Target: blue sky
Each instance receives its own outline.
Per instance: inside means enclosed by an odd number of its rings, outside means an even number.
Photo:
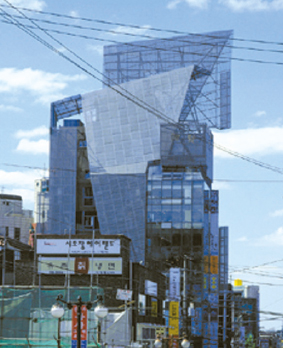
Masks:
[[[282,52],[273,53],[266,50],[283,50],[283,45],[270,43],[283,43],[282,21],[283,17],[283,0],[165,0],[145,1],[121,0],[72,1],[12,0],[15,6],[72,16],[73,19],[58,18],[49,14],[39,15],[33,12],[23,12],[31,18],[111,30],[116,32],[82,30],[39,22],[35,22],[42,27],[91,36],[100,40],[91,40],[49,32],[57,39],[94,67],[102,72],[102,47],[108,40],[131,41],[140,38],[121,35],[121,31],[139,35],[144,34],[159,37],[170,37],[168,33],[150,31],[151,27],[193,33],[203,33],[218,30],[234,30],[234,39],[259,40],[270,42],[265,44],[248,41],[234,41],[232,68],[232,129],[215,133],[215,142],[234,151],[276,167],[283,168],[283,128],[282,97],[283,65],[247,62],[247,60],[282,62]],[[41,177],[45,172],[34,167],[48,168],[48,129],[50,120],[50,102],[72,95],[88,92],[102,87],[100,83],[13,25],[5,23],[10,17],[21,14],[4,6],[8,3],[1,0],[0,35],[1,50],[0,63],[0,101],[1,135],[0,184],[1,192],[23,195],[25,209],[33,209],[33,191],[34,179]],[[214,188],[220,189],[220,225],[230,227],[230,259],[231,279],[241,277],[246,285],[253,283],[260,285],[262,310],[283,313],[282,277],[283,257],[283,175],[231,156],[222,151],[215,150],[214,169]],[[122,29],[118,24],[104,25],[94,22],[83,22],[80,17],[105,20],[115,23],[132,24],[143,27],[139,29],[128,27]],[[38,29],[36,33],[49,42],[58,51],[74,59],[58,42],[54,42]],[[281,321],[261,321],[261,327],[281,327]],[[246,48],[256,48],[265,50],[264,52],[253,51]],[[246,268],[242,273],[234,272]],[[74,58],[80,65],[86,65]],[[25,24],[33,25],[26,20]],[[245,59],[242,63],[238,58]]]

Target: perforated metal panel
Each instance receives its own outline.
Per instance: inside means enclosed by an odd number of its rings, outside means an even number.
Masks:
[[[82,95],[82,104],[86,122],[86,130],[88,146],[88,154],[91,172],[124,173],[145,173],[148,160],[160,159],[160,123],[165,121],[161,115],[167,115],[173,122],[177,122],[180,114],[193,70],[193,66],[134,81],[123,84],[122,88],[139,98],[139,104],[145,105],[145,109],[109,88]],[[147,111],[148,106],[157,110],[156,115]]]
[[[50,159],[50,179],[49,183],[50,195],[50,203],[48,225],[48,233],[63,234],[75,233],[76,201],[76,184],[77,162],[77,127],[62,127],[59,129],[53,129],[50,140],[51,144]]]
[[[186,102],[180,116],[181,121],[186,119],[192,120],[197,123],[205,123],[210,127],[214,127],[220,129],[230,128],[231,124],[230,89],[230,64],[232,31],[220,31],[202,34],[192,34],[185,36],[179,36],[171,38],[164,38],[153,40],[139,41],[115,45],[104,46],[104,58],[105,86],[118,84],[133,80],[138,79],[187,66],[195,65],[192,81],[186,95]]]

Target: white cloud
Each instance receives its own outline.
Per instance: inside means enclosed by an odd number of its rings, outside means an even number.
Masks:
[[[75,17],[79,17],[79,15],[77,11],[73,10],[74,11],[70,11],[70,16]]]
[[[0,104],[0,111],[4,111],[5,113],[5,111],[10,112],[8,111],[17,112],[21,112],[22,110],[23,109],[10,105],[6,105]]]
[[[69,82],[78,81],[87,78],[83,75],[73,75],[75,76],[64,75],[60,73],[49,73],[44,71],[38,70],[33,70],[30,68],[28,68],[21,70],[14,68],[4,68],[0,70],[0,93],[4,93],[6,92],[13,93],[28,92],[37,97],[37,101],[45,104],[62,96],[61,92],[67,87]]]
[[[135,28],[131,27],[120,26],[114,29],[114,33],[111,34],[115,35],[119,35],[125,33],[135,35],[143,35],[147,33],[147,31],[152,27],[149,25],[144,25],[139,28]]]
[[[234,11],[258,11],[277,10],[282,10],[283,8],[283,0],[270,0],[272,1],[266,0],[219,0],[219,3],[223,4],[228,7]]]
[[[185,3],[191,7],[200,9],[204,9],[207,8],[208,4],[211,1],[209,0],[172,0],[167,4],[167,8],[169,9],[173,9],[176,8],[177,5],[181,3]]]
[[[16,151],[21,152],[33,154],[37,155],[38,154],[44,154],[48,155],[49,151],[49,141],[47,140],[41,139],[37,141],[32,141],[28,139],[21,139],[16,149]]]
[[[88,45],[87,48],[89,51],[92,51],[99,54],[101,57],[103,54],[103,46],[101,45]]]
[[[38,170],[30,170],[21,172],[19,171],[8,172],[0,169],[0,178],[1,186],[3,193],[10,194],[18,195],[22,196],[23,200],[23,206],[24,208],[28,207],[28,209],[33,209],[34,199],[34,180],[44,177],[44,171]]]
[[[43,177],[43,170],[41,174],[40,171],[36,170],[30,170],[21,172],[19,171],[10,172],[2,170],[0,170],[0,177],[1,187],[4,187],[5,191],[5,192],[10,193],[10,191],[8,192],[11,188],[14,188],[18,190],[20,188],[33,189],[34,187],[34,181],[39,178]]]
[[[239,238],[235,241],[242,242],[247,242],[248,240],[249,239],[245,236]]]
[[[274,10],[275,11],[283,9],[283,0],[218,0],[218,3],[223,5],[229,8],[233,11],[270,11]],[[208,7],[210,0],[172,0],[167,3],[167,8],[171,10],[176,8],[180,3],[185,3],[193,8],[204,9]]]
[[[256,112],[252,115],[255,117],[261,117],[266,116],[266,112],[262,110],[260,110]]]
[[[167,8],[171,10],[171,9],[175,9],[179,3],[180,3],[184,0],[172,0],[174,1],[170,1],[167,5]]]
[[[15,137],[18,138],[32,138],[40,136],[45,136],[49,134],[49,129],[45,126],[43,124],[43,126],[35,128],[31,130],[19,130],[15,133]]]
[[[279,210],[277,210],[271,213],[270,214],[271,217],[279,217],[283,216],[283,209]]]
[[[218,133],[214,133],[214,140],[215,144],[222,146],[228,149],[248,156],[253,155],[264,155],[278,153],[283,153],[283,127],[267,127],[265,128],[250,129],[240,130],[235,130],[226,132]],[[215,147],[215,151],[214,152],[216,157],[227,158],[234,158],[224,151],[220,150]]]
[[[23,208],[27,207],[27,206],[29,207],[25,209],[29,209],[33,210],[34,200],[34,189],[30,189],[18,188],[20,189],[15,189],[9,190],[9,194],[15,195],[19,195],[22,197],[23,201]]]
[[[283,227],[279,227],[276,231],[270,234],[266,235],[262,236],[264,237],[259,238],[256,244],[260,246],[273,246],[271,247],[280,246],[280,248],[283,244]]]
[[[40,11],[44,9],[46,5],[45,1],[39,0],[10,0],[9,2],[16,7],[22,7]],[[4,1],[0,1],[0,4],[4,4],[6,5],[8,4]]]
[[[216,178],[213,182],[213,190],[218,190],[220,191],[225,190],[229,190],[231,189],[231,185],[229,183],[222,181],[218,181]]]

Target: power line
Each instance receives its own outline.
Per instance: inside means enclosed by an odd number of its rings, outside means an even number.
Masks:
[[[144,30],[147,29],[148,31],[165,32],[170,34],[183,35],[191,35],[210,38],[214,39],[220,37],[209,34],[190,33],[188,32],[176,30],[167,29],[163,29],[149,26],[149,27],[142,26],[117,22],[110,21],[99,19],[90,18],[75,16],[61,14],[53,12],[43,11],[31,9],[23,7],[16,7],[19,9],[26,11],[40,14],[45,15],[49,15],[54,16],[60,18],[65,18],[73,20],[80,20],[88,22],[100,23],[105,25],[118,26],[129,28]],[[233,41],[246,42],[250,42],[260,44],[271,44],[281,46],[283,46],[283,42],[270,41],[264,40],[253,39],[233,38],[229,39]],[[11,7],[4,4],[0,4],[0,7]],[[130,35],[128,32],[126,35]]]
[[[61,31],[60,30],[44,28],[45,32],[51,32],[56,33],[61,35],[65,35],[73,37],[77,37],[89,40],[112,43],[137,48],[149,48],[153,50],[158,51],[172,52],[181,53],[173,49],[158,47],[153,47],[142,44],[123,42],[111,39],[102,38],[84,35],[67,32]],[[225,58],[234,61],[265,64],[274,65],[283,65],[282,61],[269,61],[265,60],[244,58],[236,57]],[[225,45],[228,47],[241,50],[246,50],[258,52],[283,53],[281,50],[262,49],[251,47],[241,47]],[[150,37],[149,38],[162,40],[165,41],[172,41],[173,39],[166,38]],[[21,23],[20,26],[30,29],[38,29],[37,27],[25,25]],[[190,52],[191,55],[202,56],[204,55],[202,53],[194,52]],[[102,32],[108,31],[96,28],[91,28],[94,30]],[[200,43],[200,45],[213,46],[213,44],[207,43]],[[182,40],[178,40],[174,39],[174,42],[178,41],[180,42],[189,43],[188,41]],[[8,22],[2,20],[3,23],[11,24],[15,25],[15,23]],[[41,20],[38,20],[32,19],[34,21],[45,22]],[[68,24],[60,24],[66,26]],[[58,25],[60,23],[54,23]],[[189,35],[195,35],[194,33]],[[211,57],[215,57],[212,54]],[[132,36],[133,34],[128,33]],[[18,18],[23,18],[22,16]]]
[[[58,54],[94,78],[100,81],[105,84],[119,94],[149,112],[167,122],[171,123],[180,127],[180,125],[169,118],[165,115],[144,102],[133,95],[126,90],[122,88],[122,90],[131,95],[130,97],[126,95],[101,79],[96,76],[68,57],[61,52],[57,50],[37,35],[25,28],[21,27],[21,23],[20,23],[11,16],[2,10],[9,17],[13,19],[15,23],[19,29],[23,30],[38,41],[43,44],[54,52]],[[270,165],[256,160],[231,150],[229,150],[220,145],[214,144],[215,147],[224,151],[232,155],[243,159],[254,164],[270,170],[283,174],[283,169],[276,167]],[[39,26],[31,19],[27,17],[7,0],[3,0],[10,5],[10,7],[16,10],[20,13],[27,19],[31,21],[39,29],[45,33],[49,37],[56,42],[61,46],[66,49],[77,58],[82,61],[97,72],[104,76],[99,70],[95,68],[84,60],[74,52],[69,49],[58,40],[51,35],[47,33],[44,29]],[[117,87],[121,88],[118,84]],[[132,99],[133,96],[136,100]]]
[[[62,22],[33,18],[33,21],[48,24],[67,27],[76,29],[107,33],[119,35],[124,35],[134,37],[139,37],[152,40],[156,40],[156,39],[167,42],[178,42],[196,45],[204,46],[214,46],[214,43],[205,42],[207,43],[199,42],[200,43],[183,38],[176,37],[172,38],[162,38],[154,36],[142,34],[137,34],[129,32],[124,32],[118,31],[114,29],[106,29],[94,27],[88,27],[76,24],[62,23]],[[236,46],[232,46],[226,45],[226,47],[242,50],[248,50],[261,52],[278,53],[282,54],[283,52],[282,50],[269,49],[265,49],[253,47]],[[61,34],[71,35],[81,37],[88,39],[98,39],[89,36],[73,34],[72,33],[53,30]],[[207,37],[213,39],[218,39],[222,37],[202,34],[198,34],[202,37]],[[135,47],[144,47],[159,50],[161,49],[157,47],[154,48],[150,46],[140,46],[135,44],[132,45]],[[169,48],[165,49],[165,50],[179,53],[179,51],[175,51]],[[25,19],[25,17],[21,16],[14,16],[14,18]],[[187,33],[187,36],[191,35],[198,36],[192,33]],[[106,40],[104,41],[116,42],[118,41]],[[35,29],[37,27],[30,27],[31,29]],[[146,28],[140,27],[141,30]],[[233,40],[233,38],[229,38],[229,40]],[[45,30],[51,30],[46,28],[45,28]],[[126,45],[128,43],[122,43]]]
[[[174,124],[180,126],[169,117],[137,97],[124,88],[107,77],[92,65],[86,61],[73,51],[71,50],[61,42],[56,39],[43,28],[34,23],[33,19],[28,18],[23,14],[24,17],[36,25],[36,27],[44,33],[50,38],[73,55],[78,59],[96,72],[101,75],[109,81],[115,84],[116,87],[120,89],[118,90],[111,85],[87,70],[88,69],[84,68],[79,64],[61,52],[56,49],[40,37],[28,29],[22,26],[22,24],[15,19],[5,11],[1,10],[6,15],[14,20],[10,23],[15,25],[20,29],[24,31],[38,41],[43,44],[54,52],[58,54],[92,77],[99,81],[119,94],[127,99],[131,101],[138,106],[142,108],[156,116],[162,120],[170,124]],[[10,4],[8,0],[3,0],[10,5],[10,7],[22,14],[18,9],[18,8]],[[125,91],[128,95],[123,94]]]

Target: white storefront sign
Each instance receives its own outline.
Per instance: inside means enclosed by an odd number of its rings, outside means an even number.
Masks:
[[[118,300],[130,301],[132,298],[132,290],[117,289],[117,293],[116,298]]]
[[[52,254],[89,254],[87,255],[96,254],[120,254],[120,239],[94,239],[96,240],[88,239],[37,239],[37,254],[41,255]]]
[[[77,273],[76,270],[76,258],[65,258],[39,257],[38,264],[38,273],[43,274],[74,274],[78,273],[93,274],[122,275],[122,258],[78,258],[77,267]],[[84,270],[84,261],[88,260],[87,270]],[[79,266],[81,262],[82,266]]]
[[[149,280],[145,280],[145,294],[152,296],[158,297],[157,296],[157,283],[153,282]]]

